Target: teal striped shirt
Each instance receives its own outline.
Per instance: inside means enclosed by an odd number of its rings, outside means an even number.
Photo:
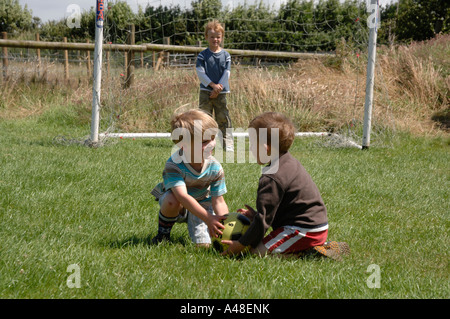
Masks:
[[[212,156],[205,160],[202,170],[199,172],[192,168],[190,164],[182,160],[183,156],[178,152],[175,152],[167,161],[162,175],[163,177],[163,183],[158,184],[153,190],[152,193],[157,199],[166,191],[174,187],[183,185],[186,186],[188,194],[199,202],[210,201],[212,197],[222,196],[227,192],[223,168],[219,162]]]

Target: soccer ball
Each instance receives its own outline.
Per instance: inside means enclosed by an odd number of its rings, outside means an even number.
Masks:
[[[245,216],[239,213],[235,212],[230,212],[225,220],[221,220],[225,227],[222,231],[223,234],[213,238],[212,241],[213,246],[217,251],[222,252],[226,251],[228,245],[223,244],[221,241],[224,240],[237,240],[246,232],[250,225],[250,220]]]

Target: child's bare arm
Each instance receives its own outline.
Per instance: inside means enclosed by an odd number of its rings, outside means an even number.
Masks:
[[[211,237],[215,237],[217,233],[218,234],[222,234],[221,228],[222,230],[225,226],[219,221],[225,218],[224,217],[211,215],[191,196],[187,192],[186,186],[178,186],[171,189],[173,193],[182,206],[206,223],[208,227],[209,231]]]
[[[231,256],[235,255],[239,255],[246,247],[236,240],[222,240],[222,243],[228,245],[228,246],[227,250],[222,253],[223,256],[227,255]]]
[[[212,199],[212,206],[215,213],[219,216],[223,216],[229,213],[229,210],[227,205],[223,197],[224,196],[216,196],[218,197],[213,196]]]

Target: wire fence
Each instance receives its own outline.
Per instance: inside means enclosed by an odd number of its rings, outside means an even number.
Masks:
[[[67,38],[63,38],[63,42],[40,42],[38,33],[35,41],[8,40],[7,34],[3,32],[2,37],[4,41],[0,40],[3,80],[15,78],[38,78],[46,80],[57,79],[71,80],[86,77],[92,77],[93,63],[93,44],[88,40],[84,43],[67,43]],[[110,42],[103,44],[104,48],[109,49],[104,51],[103,66],[107,77],[114,76],[124,77],[125,81],[132,78],[129,66],[134,65],[132,71],[136,70],[142,73],[159,70],[163,68],[191,69],[195,66],[197,54],[202,49],[199,42],[197,46],[170,46],[170,37],[166,37],[163,45],[142,44],[138,46],[134,45],[134,41],[130,41],[129,45],[114,45]],[[319,58],[332,55],[321,53],[273,52],[245,50],[229,50],[233,57],[233,64],[243,67],[260,67],[285,66],[301,57],[309,57],[313,56]],[[150,51],[154,48],[159,51]],[[129,38],[134,39],[134,35]]]

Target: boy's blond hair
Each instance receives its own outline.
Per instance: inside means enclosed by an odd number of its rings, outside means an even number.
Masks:
[[[211,30],[218,32],[221,32],[222,36],[223,39],[225,35],[225,31],[221,23],[217,20],[213,20],[209,22],[208,22],[205,27],[205,37],[208,37],[208,33],[210,29]]]
[[[256,129],[257,136],[259,136],[259,128],[267,128],[267,143],[271,143],[271,129],[278,129],[279,139],[279,153],[281,154],[287,152],[291,146],[294,140],[295,136],[295,127],[291,121],[287,117],[280,113],[272,112],[266,112],[256,117],[250,122],[249,127]]]
[[[214,138],[218,131],[218,125],[216,121],[207,113],[201,110],[197,109],[191,109],[191,110],[178,114],[174,115],[171,120],[171,127],[173,131],[180,128],[185,129],[189,132],[191,137],[191,141],[193,141],[195,135],[199,135],[202,140],[206,130],[215,134],[210,137]],[[179,143],[183,138],[172,140],[175,144]]]

